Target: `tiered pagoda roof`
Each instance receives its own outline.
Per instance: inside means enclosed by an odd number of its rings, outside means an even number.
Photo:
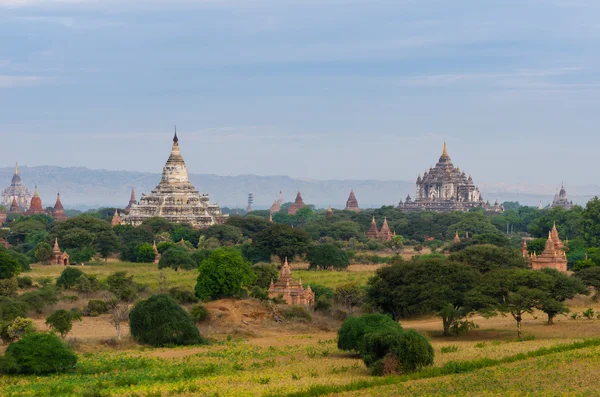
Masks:
[[[375,217],[373,216],[371,224],[366,234],[369,239],[377,239],[379,235],[379,233],[375,219]]]
[[[18,164],[16,164],[14,174],[12,178],[10,186],[5,189],[2,194],[2,205],[7,208],[11,207],[14,201],[18,205],[19,209],[18,211],[10,211],[8,212],[19,213],[25,212],[29,208],[31,200],[31,196],[28,190],[22,183],[21,176],[20,178]]]
[[[378,238],[383,241],[390,241],[392,238],[392,233],[387,222],[387,218],[385,217],[384,216],[384,221],[381,230],[379,231]]]
[[[302,284],[302,281],[297,281],[292,278],[292,270],[288,263],[287,256],[280,270],[280,275],[277,282],[271,282],[268,292],[268,296],[271,298],[281,297],[288,305],[300,305],[309,306],[314,303],[315,296],[310,286],[305,289]]]
[[[31,200],[30,208],[26,211],[26,215],[30,215],[39,214],[45,213],[45,210],[43,208],[41,199],[38,193],[38,190],[36,185],[34,192],[34,195]]]
[[[355,194],[353,190],[352,189],[347,200],[345,210],[357,212],[360,212],[360,209]]]
[[[288,209],[288,213],[289,215],[293,215],[297,213],[297,211],[304,207],[305,205],[302,198],[300,191],[298,191],[294,204],[293,202]]]
[[[67,219],[63,206],[60,199],[60,193],[57,194],[57,199],[55,205],[53,209],[52,215],[56,221],[62,221]]]

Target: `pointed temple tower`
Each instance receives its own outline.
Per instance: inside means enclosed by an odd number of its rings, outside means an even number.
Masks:
[[[269,210],[271,214],[279,212],[281,210],[280,206],[276,200],[275,200],[273,204],[272,205]]]
[[[147,195],[143,194],[138,203],[131,204],[130,213],[122,217],[122,223],[134,226],[140,225],[145,220],[152,217],[161,217],[176,223],[187,223],[196,228],[206,228],[215,224],[222,224],[227,219],[227,215],[222,214],[217,204],[211,204],[207,194],[200,194],[190,182],[186,165],[181,155],[176,131],[175,133],[171,153],[163,169],[161,181],[151,193]]]
[[[279,279],[275,284],[272,280],[268,292],[269,298],[281,297],[288,305],[293,305],[312,306],[314,303],[315,296],[310,286],[305,289],[302,284],[302,281],[295,281],[292,277],[292,272],[286,257],[284,263],[281,268]]]
[[[51,264],[68,266],[69,264],[70,266],[70,259],[69,254],[65,252],[61,252],[60,248],[58,244],[58,239],[56,238],[53,250],[53,259]]]
[[[17,199],[13,197],[13,199],[9,210],[9,214],[18,214],[22,212],[21,209],[16,200]]]
[[[573,205],[572,201],[568,200],[566,191],[564,187],[564,182],[562,185],[561,183],[561,188],[558,194],[556,194],[550,207],[551,208],[561,207],[566,210],[572,209]]]
[[[289,215],[293,215],[297,213],[297,211],[305,206],[300,191],[298,191],[294,204],[293,202],[288,209],[288,213]]]
[[[57,221],[62,221],[67,220],[67,217],[60,199],[60,193],[57,194],[57,198],[52,214],[53,218]]]
[[[346,203],[346,208],[345,206],[344,210],[356,212],[360,212],[360,208],[359,208],[357,199],[353,190],[351,190],[350,194]]]
[[[133,205],[137,204],[137,201],[135,195],[135,191],[133,187],[132,188],[130,198],[130,199],[127,206],[124,211],[125,213],[129,213],[130,210]]]
[[[330,205],[329,205],[325,215],[326,218],[331,218],[333,215],[333,211]]]
[[[379,233],[375,219],[375,218],[373,215],[372,221],[370,227],[366,233],[367,237],[370,239],[377,239],[379,235]]]
[[[34,191],[34,195],[31,200],[31,203],[28,210],[27,210],[25,214],[28,215],[41,214],[46,212],[43,208],[41,199],[39,196],[37,186],[36,186]]]
[[[13,176],[11,182],[10,186],[3,191],[2,196],[2,205],[7,209],[11,207],[14,201],[18,205],[19,209],[18,211],[8,211],[15,213],[23,213],[29,208],[30,204],[32,198],[28,190],[22,183],[19,173],[18,163],[15,167],[15,171]]]
[[[112,227],[114,227],[121,224],[122,221],[117,209],[116,208],[113,216],[111,222]]]
[[[562,272],[567,272],[567,259],[566,254],[563,250],[564,246],[563,242],[559,239],[558,232],[555,224],[549,233],[547,241],[543,252],[539,255],[534,254],[528,255],[527,246],[525,242],[522,248],[523,256],[529,261],[530,267],[534,270],[539,270],[545,268],[552,268]]]
[[[384,222],[380,231],[379,230],[378,238],[383,241],[390,241],[392,238],[392,233],[387,222],[387,218],[385,216],[384,218]]]
[[[414,211],[427,210],[439,212],[468,211],[473,208],[482,208],[490,212],[503,212],[502,206],[491,206],[484,201],[477,186],[475,185],[471,176],[467,176],[465,172],[454,166],[447,150],[447,146],[444,141],[443,152],[435,166],[426,171],[423,176],[419,175],[416,181],[416,197],[413,201],[408,199],[404,204],[400,203],[399,208],[405,211]]]

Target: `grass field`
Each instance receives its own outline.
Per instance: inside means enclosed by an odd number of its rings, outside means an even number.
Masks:
[[[409,376],[377,378],[371,376],[358,356],[337,350],[335,339],[339,322],[316,313],[310,323],[290,321],[280,324],[273,321],[268,312],[257,300],[223,300],[207,303],[212,320],[200,326],[201,333],[212,340],[211,345],[157,349],[140,346],[130,341],[128,328],[124,325],[122,344],[107,343],[116,334],[105,315],[76,322],[68,337],[79,357],[77,368],[71,373],[44,377],[24,376],[0,376],[0,396],[154,396],[311,396],[316,395],[375,396],[400,395],[439,396],[595,395],[599,378],[597,368],[600,362],[600,340],[592,340],[600,335],[600,320],[573,320],[564,316],[557,318],[555,326],[545,326],[543,315],[527,316],[523,322],[525,341],[516,341],[515,321],[511,317],[474,318],[480,328],[460,337],[440,337],[441,321],[435,317],[402,321],[402,327],[415,329],[430,337],[435,350],[434,368]],[[305,282],[333,286],[350,281],[365,283],[376,267],[357,267],[348,272],[313,272],[295,269],[294,274]],[[138,281],[156,289],[158,278],[157,266],[120,263],[115,262],[107,265],[82,267],[83,271],[104,277],[115,271],[128,271]],[[166,269],[165,274],[173,285],[194,286],[196,271],[176,272]],[[36,279],[43,277],[57,277],[64,268],[59,266],[35,266],[29,275]],[[587,298],[569,302],[575,312],[591,306],[598,311],[598,305]],[[595,341],[593,345],[569,347],[560,351],[543,350],[586,340]],[[35,320],[40,329],[45,329],[44,318]],[[485,363],[479,369],[471,368],[469,363]],[[82,305],[81,299],[67,305]],[[448,373],[446,369],[455,367],[456,371]]]

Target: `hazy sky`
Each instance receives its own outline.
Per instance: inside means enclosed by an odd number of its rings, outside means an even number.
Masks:
[[[177,123],[184,158],[193,173],[281,175],[315,179],[412,179],[436,162],[446,138],[454,163],[472,174],[477,182],[567,184],[598,183],[596,160],[600,146],[600,0],[395,0],[385,1],[371,0],[0,0],[0,167],[13,164],[79,166],[159,172],[168,155],[173,127]]]

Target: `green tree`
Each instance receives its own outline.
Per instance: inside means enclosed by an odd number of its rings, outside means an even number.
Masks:
[[[140,343],[158,347],[168,345],[186,345],[195,344],[203,342],[198,330],[194,324],[189,314],[178,305],[169,295],[164,294],[152,295],[149,299],[138,302],[129,314],[131,336]]]
[[[600,266],[592,267],[583,269],[574,273],[574,277],[582,281],[584,285],[594,288],[595,292],[593,299],[598,301],[598,294],[600,290]]]
[[[600,199],[595,196],[593,200],[588,201],[584,210],[581,216],[581,231],[584,239],[589,247],[596,247],[600,246]]]
[[[461,251],[453,253],[449,256],[450,261],[460,262],[473,268],[481,273],[485,273],[495,269],[502,268],[520,267],[523,268],[528,265],[522,255],[518,250],[510,248],[502,248],[492,245],[475,245],[466,248]]]
[[[366,314],[359,317],[351,316],[344,321],[338,332],[338,349],[346,351],[352,351],[360,353],[364,348],[365,335],[378,329],[389,328],[403,330],[399,323],[391,318],[390,316],[378,313]]]
[[[523,314],[532,312],[542,306],[543,302],[549,299],[548,291],[553,287],[553,278],[544,272],[527,269],[510,268],[490,271],[483,276],[480,283],[471,293],[470,300],[475,306],[490,314],[496,312],[510,314],[516,321],[518,338],[521,338],[521,329]]]
[[[100,233],[97,238],[97,243],[98,251],[101,257],[106,261],[109,255],[113,253],[118,251],[119,247],[119,241],[116,235],[113,231],[106,231]]]
[[[388,243],[388,244],[396,254],[400,253],[404,247],[404,239],[402,236],[398,235],[393,237],[392,238]]]
[[[128,276],[126,272],[115,272],[107,277],[105,282],[107,286],[108,291],[114,294],[118,299],[122,301],[129,302],[133,301],[137,296],[137,290],[135,282],[133,280],[133,276]]]
[[[12,277],[14,278],[6,279],[0,279],[0,296],[13,297],[17,295],[18,285],[18,281],[16,277]]]
[[[344,284],[337,286],[335,292],[335,299],[347,309],[349,315],[352,315],[355,307],[361,305],[364,300],[365,296],[365,291],[361,288],[359,284],[354,282]]]
[[[255,234],[267,228],[271,225],[266,218],[255,216],[253,214],[244,217],[238,216],[230,216],[227,221],[225,225],[233,226],[240,229],[244,237],[251,237]]]
[[[137,246],[136,251],[136,262],[141,263],[151,263],[155,261],[156,255],[152,244],[148,243],[144,243]]]
[[[238,252],[221,249],[217,249],[210,254],[208,258],[201,263],[199,267],[199,274],[195,290],[196,296],[202,300],[208,300],[241,295],[244,288],[250,286],[255,280],[255,275],[250,264],[243,259],[242,255]]]
[[[51,246],[47,243],[43,242],[39,242],[35,247],[34,251],[35,259],[40,263],[44,263],[50,260],[53,256],[53,250]]]
[[[85,275],[82,271],[74,267],[68,266],[62,271],[61,275],[57,278],[56,285],[59,288],[66,289],[70,289],[74,288],[77,284],[78,280],[80,276]]]
[[[81,313],[75,310],[67,311],[63,309],[59,309],[46,318],[46,324],[53,330],[57,331],[61,336],[64,339],[67,334],[72,330],[73,320],[77,320],[81,321]]]
[[[24,293],[17,298],[28,306],[29,310],[34,311],[38,316],[41,315],[46,307],[56,304],[58,301],[58,295],[56,289],[52,286],[48,285],[38,290]]]
[[[7,327],[7,334],[11,341],[17,340],[28,334],[32,333],[37,331],[36,327],[32,319],[28,318],[18,317]]]
[[[163,253],[160,260],[158,264],[158,269],[170,268],[176,271],[180,269],[187,270],[195,269],[198,266],[187,251],[178,247],[176,248],[170,248]]]
[[[435,314],[441,318],[445,336],[450,335],[450,327],[472,311],[466,303],[467,294],[476,284],[479,276],[475,270],[466,265],[458,263],[453,263],[441,258],[421,258],[409,262],[400,260],[390,266],[378,269],[374,277],[369,280],[367,290],[367,302],[385,313],[389,313],[395,319],[412,316]]]
[[[206,230],[205,235],[208,238],[217,238],[222,245],[234,245],[240,242],[243,238],[242,232],[240,228],[226,224],[220,225],[214,225],[210,227]]]
[[[545,238],[538,238],[527,243],[528,252],[531,254],[535,253],[537,255],[541,254],[544,251],[547,239]]]
[[[315,245],[310,248],[307,257],[311,269],[326,269],[330,268],[339,269],[344,269],[348,267],[349,263],[349,258],[346,252],[332,244],[323,244],[319,245]]]
[[[10,254],[8,250],[0,250],[0,279],[9,279],[18,276],[21,270],[21,266],[17,260]]]
[[[25,336],[17,342],[10,344],[6,350],[4,358],[3,372],[15,374],[30,374],[41,375],[61,372],[65,372],[74,368],[77,361],[77,357],[68,346],[64,343],[55,335],[51,333],[32,333]]]
[[[255,285],[263,289],[268,289],[270,285],[271,281],[276,282],[279,277],[279,272],[276,265],[269,263],[257,263],[251,267],[256,277]]]
[[[554,269],[547,268],[540,270],[551,278],[551,283],[547,291],[547,296],[541,302],[539,309],[548,315],[548,325],[553,325],[553,320],[556,315],[569,313],[569,311],[564,302],[569,299],[571,299],[580,294],[585,295],[590,295],[584,284],[578,279],[567,275]]]
[[[291,260],[297,255],[303,254],[307,252],[311,243],[310,236],[305,232],[297,228],[293,228],[287,225],[275,223],[257,234],[253,238],[253,243],[257,248],[265,250],[279,257],[282,263],[286,257]]]

